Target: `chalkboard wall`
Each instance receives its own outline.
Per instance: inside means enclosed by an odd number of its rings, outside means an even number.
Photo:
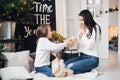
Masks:
[[[55,6],[55,0],[38,0],[34,2],[33,2],[30,9],[31,9],[31,13],[33,13],[33,15],[29,17],[32,18],[32,25],[31,23],[27,24],[25,22],[25,24],[20,22],[16,24],[15,37],[15,38],[20,39],[24,39],[24,50],[31,50],[29,51],[34,52],[36,49],[36,30],[38,25],[43,24],[50,24],[52,29],[52,30],[56,30],[56,21]]]

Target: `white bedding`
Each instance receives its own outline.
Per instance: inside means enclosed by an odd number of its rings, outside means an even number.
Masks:
[[[25,67],[19,67],[21,66],[17,67],[19,66],[16,66],[12,67],[8,67],[0,69],[0,76],[2,79],[3,80],[13,80],[11,79],[18,80],[22,80],[20,79],[24,80],[28,79],[33,78],[33,80],[94,80],[96,78],[97,74],[98,74],[96,70],[93,70],[93,71],[82,74],[75,75],[71,76],[63,77],[64,78],[51,77],[47,77],[46,75],[39,73],[35,74],[34,72],[30,73],[27,71]]]
[[[40,73],[32,75],[34,76],[34,80],[94,80],[96,78],[97,74],[98,74],[96,70],[93,70],[93,71],[82,74],[74,75],[75,76],[70,76],[62,78],[52,77],[47,77],[47,76]]]

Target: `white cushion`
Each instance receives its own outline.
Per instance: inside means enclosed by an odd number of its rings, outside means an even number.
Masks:
[[[29,51],[22,51],[18,52],[5,52],[1,54],[5,55],[8,60],[7,65],[8,66],[23,66],[27,68],[29,71]]]
[[[30,72],[29,74],[25,67],[22,67],[18,66],[20,67],[16,66],[17,67],[14,66],[12,67],[8,67],[0,69],[0,76],[2,80],[19,80],[23,79],[21,80],[31,79],[32,77],[30,74]]]

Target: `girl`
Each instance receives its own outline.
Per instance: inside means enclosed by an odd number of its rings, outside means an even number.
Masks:
[[[81,53],[79,57],[77,57],[70,59],[69,60],[65,62],[66,67],[67,66],[74,71],[74,74],[77,74],[86,72],[90,72],[92,69],[96,68],[99,64],[98,52],[97,51],[99,41],[101,37],[100,38],[101,34],[101,29],[99,25],[95,22],[89,10],[84,10],[79,13],[80,27],[80,31],[78,40],[79,44],[79,49],[77,50]]]
[[[37,32],[37,40],[38,38],[37,43],[36,54],[34,66],[35,66],[36,73],[38,73],[39,72],[51,77],[52,77],[52,71],[50,67],[50,53],[51,51],[54,52],[60,51],[62,49],[66,46],[70,46],[74,43],[72,42],[74,41],[70,40],[67,42],[56,44],[52,42],[49,40],[51,37],[51,29],[50,25],[44,24],[39,26],[38,25]]]

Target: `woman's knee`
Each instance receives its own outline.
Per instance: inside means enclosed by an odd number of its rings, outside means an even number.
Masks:
[[[99,66],[99,58],[94,58],[92,62],[93,64],[93,68],[95,68]]]

